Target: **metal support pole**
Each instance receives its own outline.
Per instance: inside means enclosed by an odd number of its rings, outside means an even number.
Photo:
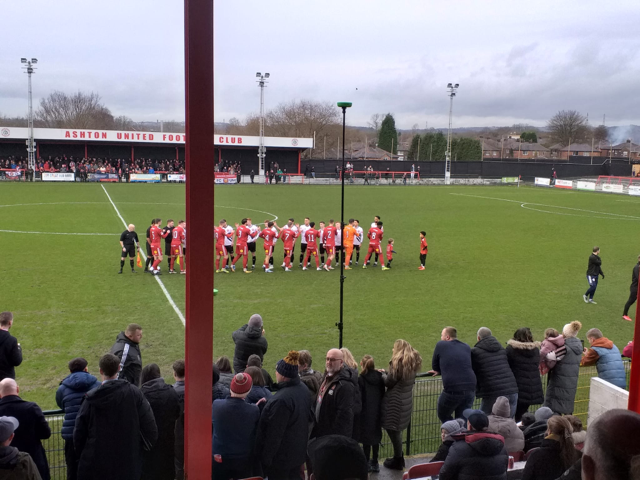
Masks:
[[[264,91],[266,80],[270,75],[269,73],[261,74],[259,71],[256,75],[260,89],[260,100],[259,141],[258,155],[259,161],[259,175],[265,175],[266,163],[265,165],[266,149],[264,142],[264,126],[265,122],[264,115]],[[315,148],[315,141],[314,146]]]
[[[28,166],[31,171],[35,171],[35,155],[36,151],[34,138],[33,115],[32,92],[32,79],[31,77],[34,72],[35,68],[33,65],[37,64],[38,60],[34,58],[27,60],[27,58],[22,58],[21,61],[24,65],[23,67],[28,75],[28,137],[27,142],[28,162]]]
[[[640,414],[640,321],[640,301],[636,301],[635,330],[634,328],[633,346],[631,367],[629,387],[629,392],[628,409]],[[640,282],[638,287],[639,299],[640,297]]]
[[[338,107],[342,108],[343,118],[343,127],[342,160],[341,183],[341,219],[340,228],[344,231],[344,200],[345,174],[345,141],[344,141],[346,133],[346,109],[352,106],[352,104],[348,102],[339,102]],[[344,272],[344,251],[340,263],[340,293],[339,316],[339,321],[336,325],[339,331],[339,348],[342,348],[343,344],[343,305],[344,279],[345,281]]]
[[[450,102],[449,123],[447,141],[447,148],[445,158],[445,174],[444,181],[446,185],[450,185],[451,165],[452,127],[452,116],[453,98],[455,97],[457,88],[458,88],[459,84],[454,85],[450,83],[447,86],[448,90],[448,94],[450,98]]]

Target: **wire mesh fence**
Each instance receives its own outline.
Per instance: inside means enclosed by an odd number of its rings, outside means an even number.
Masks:
[[[53,433],[50,438],[42,441],[47,457],[52,480],[66,480],[66,465],[64,451],[65,441],[61,438],[61,433],[64,415],[62,410],[51,410],[43,412]]]

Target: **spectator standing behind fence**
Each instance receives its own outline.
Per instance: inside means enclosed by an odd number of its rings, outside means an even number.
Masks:
[[[388,373],[383,371],[383,378],[386,389],[382,404],[382,426],[386,431],[393,443],[394,456],[385,460],[383,464],[387,469],[403,470],[405,465],[402,447],[402,433],[410,423],[413,407],[413,392],[416,374],[420,371],[422,364],[422,359],[418,351],[413,348],[407,341],[400,339],[394,342]]]
[[[630,287],[630,294],[628,299],[624,307],[623,316],[622,318],[627,321],[632,321],[628,314],[630,307],[637,301],[638,286],[640,267],[640,255],[636,264],[633,268],[632,273],[632,281]]]
[[[596,328],[591,328],[586,335],[591,348],[584,348],[584,355],[581,361],[581,366],[590,366],[595,365],[600,378],[622,389],[626,389],[626,373],[619,349],[614,345],[612,341],[605,337],[600,330]]]
[[[578,321],[574,321],[565,325],[563,329],[563,335],[565,338],[566,356],[548,373],[549,378],[544,405],[550,408],[554,413],[563,414],[572,414],[574,409],[574,402],[577,389],[580,365],[583,349],[581,342],[576,337],[583,325]]]
[[[215,401],[217,399],[224,399],[228,397],[230,392],[229,388],[220,380],[221,378],[220,371],[217,365],[214,362],[212,370],[212,401]]]
[[[49,467],[45,451],[40,440],[51,438],[51,430],[45,417],[39,406],[35,403],[22,400],[19,396],[19,388],[14,379],[6,378],[0,382],[0,416],[10,416],[16,418],[20,425],[12,442],[14,447],[20,451],[28,453],[34,461],[43,480],[50,480]]]
[[[139,388],[122,379],[118,379],[120,364],[119,358],[112,354],[107,354],[100,358],[99,365],[103,385],[87,393],[77,416],[74,434],[74,444],[79,457],[78,480],[140,480],[142,472],[143,452],[151,449],[157,440],[158,432],[152,410]]]
[[[555,480],[559,477],[577,461],[579,454],[575,448],[572,438],[573,428],[567,419],[559,416],[556,416],[549,419],[546,435],[539,449],[533,452],[527,460],[523,473],[522,480]]]
[[[354,388],[355,395],[352,409],[354,417],[354,421],[352,435],[352,439],[357,435],[359,426],[355,420],[356,416],[360,414],[362,409],[362,405],[361,396],[356,393],[359,393],[358,366],[353,355],[348,348],[343,347],[340,350],[343,354],[344,363],[345,367],[351,369],[352,374],[351,378]]]
[[[0,313],[0,380],[7,378],[15,379],[15,367],[20,365],[22,361],[22,352],[21,347],[16,338],[12,336],[9,332],[13,324],[13,314],[9,311]]]
[[[175,381],[173,387],[178,396],[180,410],[180,414],[175,424],[175,460],[176,480],[184,480],[184,408],[185,386],[185,364],[184,360],[178,360],[173,363],[173,374]]]
[[[255,314],[250,317],[249,322],[241,327],[232,334],[232,338],[235,344],[235,349],[233,363],[235,373],[242,373],[246,367],[248,358],[253,354],[258,355],[262,361],[268,349],[268,342],[264,336],[263,319],[259,314]]]
[[[309,390],[312,401],[312,405],[315,406],[316,401],[321,382],[322,382],[322,373],[315,371],[311,368],[312,364],[312,356],[308,350],[299,350],[299,375],[302,382],[306,385]]]
[[[265,386],[265,382],[260,367],[247,367],[244,373],[246,373],[252,378],[252,386],[250,391],[246,398],[246,402],[250,404],[257,404],[261,411],[272,394]]]
[[[158,436],[156,443],[149,451],[143,452],[143,466],[141,480],[175,480],[175,463],[174,459],[175,445],[175,427],[181,412],[178,394],[172,386],[166,384],[161,374],[158,364],[152,363],[143,368],[141,376],[141,391],[144,397],[149,403],[157,426]]]
[[[508,362],[518,387],[518,395],[517,406],[515,416],[515,421],[519,423],[523,414],[528,411],[530,405],[535,405],[542,404],[544,400],[544,396],[539,368],[540,354],[540,342],[534,342],[532,334],[528,326],[517,330],[507,344],[506,350]]]
[[[508,452],[513,452],[522,451],[525,445],[524,434],[518,427],[514,419],[510,415],[510,405],[508,397],[500,396],[495,402],[492,409],[492,414],[488,416],[489,420],[489,431],[503,436],[505,443],[505,447]]]
[[[498,397],[503,396],[508,398],[510,407],[510,417],[515,417],[518,395],[517,383],[509,365],[506,352],[498,340],[492,335],[491,330],[482,326],[478,331],[477,336],[478,341],[471,351],[472,365],[477,379],[476,396],[482,399],[480,409],[488,415],[492,413],[493,405]]]
[[[545,340],[542,342],[540,350],[540,361],[539,370],[541,375],[546,375],[557,363],[563,359],[566,354],[565,339],[556,329],[552,328],[545,329]]]
[[[14,432],[19,426],[19,422],[16,418],[4,416],[0,418],[0,479],[15,480],[42,480],[37,468],[33,460],[29,454],[25,452],[20,452],[17,448],[10,446],[14,438]]]
[[[142,327],[137,324],[133,323],[128,325],[125,331],[119,333],[114,344],[111,349],[110,353],[116,356],[120,359],[120,370],[117,378],[126,380],[133,385],[139,386],[142,367],[142,362],[139,344],[142,338]]]
[[[362,408],[360,414],[355,416],[354,421],[356,427],[357,435],[353,438],[363,445],[363,449],[369,466],[369,471],[374,473],[380,471],[378,460],[379,454],[379,446],[382,438],[381,415],[381,410],[382,402],[385,391],[384,381],[381,373],[375,369],[374,359],[369,355],[365,355],[362,359],[360,364],[362,369],[358,378],[358,385]]]
[[[439,397],[437,407],[437,415],[442,423],[452,419],[452,413],[457,418],[462,418],[464,410],[472,407],[475,398],[476,378],[472,365],[470,347],[457,339],[457,330],[453,327],[445,327],[441,334],[441,340],[435,345],[432,361],[432,369],[429,373],[442,376],[443,390]]]
[[[215,362],[219,369],[220,381],[227,389],[230,389],[231,382],[234,376],[231,369],[231,364],[229,358],[226,356],[222,356]]]
[[[73,440],[73,433],[75,426],[75,420],[85,394],[91,390],[100,386],[100,383],[96,377],[88,373],[87,367],[89,363],[83,358],[75,358],[70,361],[68,365],[70,373],[61,383],[56,393],[56,402],[58,407],[64,411],[64,418],[61,435],[65,442],[64,452],[67,469],[67,480],[75,480],[77,477],[78,459],[75,452]]]
[[[263,362],[260,356],[253,354],[248,358],[246,367],[254,366],[260,368],[265,382],[265,387],[270,390],[272,390],[274,383],[272,378],[270,374],[267,370],[263,368]]]

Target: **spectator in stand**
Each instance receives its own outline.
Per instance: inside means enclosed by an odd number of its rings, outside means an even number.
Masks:
[[[212,401],[215,401],[217,399],[224,399],[228,397],[230,393],[229,389],[224,383],[220,381],[221,375],[218,367],[214,362],[212,372]]]
[[[158,432],[151,407],[139,389],[127,381],[118,378],[120,360],[114,354],[105,354],[99,361],[100,372],[103,381],[100,387],[91,391],[86,395],[76,418],[76,426],[74,432],[74,443],[79,459],[78,480],[140,480],[142,472],[143,452],[151,449],[157,440]]]
[[[309,422],[312,417],[311,403],[307,389],[300,380],[298,369],[298,352],[290,351],[288,355],[277,363],[276,367],[277,391],[267,402],[260,418],[256,444],[258,449],[257,456],[260,461],[269,480],[287,480],[300,478],[300,468],[305,463],[309,430]]]
[[[13,324],[13,313],[6,311],[0,314],[0,380],[7,378],[15,379],[15,367],[22,363],[22,352],[21,347],[16,338],[12,336],[9,332]]]
[[[40,407],[35,403],[22,400],[18,395],[20,390],[14,379],[6,378],[0,382],[0,417],[10,416],[17,419],[20,426],[15,435],[12,442],[14,447],[20,451],[28,453],[34,461],[43,480],[50,480],[50,475],[48,461],[41,441],[51,437],[51,430]]]
[[[252,378],[252,386],[250,391],[246,398],[247,403],[252,404],[257,404],[262,411],[266,402],[273,394],[266,388],[263,376],[260,367],[246,367],[245,372]]]
[[[263,363],[259,355],[252,354],[248,359],[246,367],[254,366],[260,368],[265,382],[265,386],[268,390],[272,390],[274,383],[272,378],[268,371],[262,367]]]
[[[150,450],[143,452],[143,466],[141,480],[175,480],[175,463],[174,459],[175,447],[175,426],[181,412],[178,394],[172,386],[166,384],[161,374],[158,364],[152,363],[143,368],[141,376],[141,391],[144,397],[149,403],[156,423],[158,435],[156,443]]]
[[[264,336],[263,319],[259,314],[255,314],[250,317],[249,322],[233,332],[232,337],[235,344],[235,349],[233,363],[234,369],[236,373],[242,373],[246,367],[248,358],[253,354],[259,355],[261,362],[268,350],[268,342]]]
[[[505,443],[505,447],[508,452],[516,452],[524,450],[525,442],[523,432],[518,428],[514,419],[510,415],[510,405],[508,397],[500,396],[493,405],[492,414],[488,416],[489,420],[489,431],[503,436]]]
[[[544,405],[550,408],[554,413],[563,414],[572,414],[574,409],[575,394],[577,390],[578,378],[582,353],[583,349],[581,342],[576,337],[583,325],[578,321],[574,321],[565,325],[563,329],[563,335],[565,339],[566,354],[562,361],[558,362],[554,368],[549,372],[549,376]]]
[[[527,460],[523,473],[522,480],[555,480],[560,476],[577,461],[579,455],[574,446],[572,438],[573,429],[567,419],[559,416],[556,416],[549,419],[546,435],[539,449],[533,452]]]
[[[9,446],[14,438],[14,432],[19,426],[19,422],[15,417],[0,417],[0,479],[5,480],[42,480],[37,468],[33,460],[29,454],[25,452],[20,452],[17,448]]]
[[[338,435],[329,435],[316,440],[309,445],[309,454],[313,467],[313,472],[310,477],[310,480],[366,480],[369,478],[368,473],[368,466],[364,455],[359,445],[353,439]]]
[[[540,361],[539,370],[541,375],[547,374],[556,364],[558,362],[562,360],[566,354],[565,339],[556,329],[552,328],[545,329],[545,340],[542,342],[540,352]]]
[[[527,412],[523,414],[520,424],[519,428],[524,432],[526,428],[536,422],[534,413]]]
[[[439,475],[439,480],[465,480],[469,479],[480,480],[507,480],[508,454],[504,444],[504,440],[501,436],[488,432],[489,420],[484,411],[467,409],[463,414],[467,420],[467,434],[454,436],[455,441],[451,447]]]
[[[441,425],[441,435],[442,443],[435,455],[430,461],[430,463],[435,462],[441,462],[445,461],[451,446],[454,442],[453,436],[456,435],[463,434],[465,429],[457,420],[450,420]]]
[[[544,438],[546,435],[548,420],[555,414],[550,408],[542,406],[535,413],[535,422],[524,430],[525,445],[524,449],[525,453],[534,448],[540,447]]]
[[[569,421],[571,425],[573,430],[572,437],[573,442],[576,449],[582,451],[584,444],[586,440],[587,432],[583,429],[583,425],[581,420],[578,417],[571,415],[563,417]]]
[[[518,397],[518,387],[507,358],[507,353],[498,340],[492,335],[491,330],[482,326],[478,331],[477,336],[478,341],[471,351],[472,365],[477,379],[476,396],[482,399],[480,409],[488,415],[492,413],[493,405],[498,397],[507,397],[509,401],[511,418],[515,417]]]
[[[640,267],[640,255],[636,264],[633,268],[632,273],[632,281],[630,287],[630,295],[624,307],[623,315],[623,319],[627,321],[632,321],[628,314],[630,307],[637,301],[638,286]]]
[[[231,364],[229,358],[226,356],[220,356],[216,362],[217,368],[218,366],[220,376],[219,381],[228,389],[230,389],[231,382],[234,376],[231,370]]]
[[[406,340],[398,339],[394,343],[388,372],[382,371],[386,391],[382,404],[382,426],[389,436],[393,445],[394,456],[385,460],[383,464],[387,469],[403,470],[405,465],[402,447],[402,433],[410,423],[413,407],[413,392],[416,374],[420,371],[422,364],[422,359],[418,351],[413,348]]]
[[[313,438],[329,435],[342,435],[351,437],[353,429],[353,415],[354,398],[357,394],[352,378],[354,374],[352,370],[344,364],[343,353],[338,349],[329,349],[326,358],[326,370],[319,391],[315,411],[316,423],[311,436]]]
[[[88,362],[83,358],[74,358],[69,362],[68,366],[70,373],[61,383],[56,393],[56,402],[59,408],[63,410],[65,415],[62,428],[61,435],[65,442],[64,452],[67,469],[67,480],[73,480],[77,479],[78,459],[76,455],[73,440],[73,433],[75,426],[75,420],[80,407],[86,393],[100,386],[100,383],[96,377],[88,373]]]
[[[123,379],[136,386],[139,386],[142,367],[142,362],[139,344],[142,338],[142,327],[137,324],[133,323],[128,325],[125,331],[119,333],[114,344],[111,349],[110,353],[116,356],[120,359],[120,370],[117,374],[119,379]]]
[[[311,368],[312,364],[312,356],[308,350],[299,350],[299,375],[301,380],[308,388],[310,392],[313,406],[315,406],[317,396],[322,380],[322,373],[315,371]]]
[[[354,392],[359,393],[358,374],[358,365],[353,355],[348,348],[344,347],[340,349],[343,354],[344,364],[345,368],[350,368],[352,374],[351,378],[354,388]],[[352,409],[354,417],[354,421],[352,434],[352,438],[356,438],[359,434],[358,429],[359,425],[355,420],[357,416],[361,413],[362,408],[361,397],[356,394],[354,398],[354,401]]]
[[[586,336],[591,348],[584,348],[584,355],[579,366],[591,366],[595,364],[599,377],[604,380],[620,388],[625,389],[627,385],[625,368],[621,358],[620,350],[614,345],[612,341],[605,337],[600,330],[596,328],[592,328],[587,332]]]
[[[256,465],[254,454],[254,447],[258,425],[260,418],[260,412],[258,407],[245,401],[245,399],[251,390],[252,384],[251,376],[246,373],[237,373],[232,380],[229,398],[222,400],[214,400],[212,407],[212,420],[213,430],[212,453],[213,457],[212,468],[212,478],[216,480],[239,479],[251,477],[255,473]]]
[[[375,473],[380,471],[378,459],[379,453],[379,447],[382,438],[381,415],[381,410],[385,389],[384,380],[381,373],[375,369],[374,358],[366,354],[361,361],[361,371],[358,377],[358,385],[362,408],[360,414],[354,417],[354,429],[357,433],[355,440],[362,444],[366,459],[369,464],[369,471]],[[373,450],[373,456],[370,455]]]
[[[173,374],[175,381],[173,388],[174,388],[178,396],[180,410],[180,414],[175,425],[175,460],[176,480],[184,480],[184,408],[185,386],[185,364],[184,360],[178,360],[173,363]]]
[[[518,397],[515,418],[516,423],[520,421],[524,413],[528,411],[530,405],[536,405],[541,404],[544,400],[544,396],[539,368],[540,356],[540,342],[534,342],[531,331],[528,327],[524,327],[517,330],[514,334],[513,338],[507,342],[506,352],[509,365],[517,383],[518,393]]]
[[[437,412],[438,417],[442,423],[452,419],[452,412],[456,418],[462,418],[464,410],[472,407],[475,398],[476,378],[472,365],[470,347],[457,339],[457,330],[453,327],[445,327],[441,334],[441,340],[435,345],[432,361],[432,369],[429,373],[435,375],[442,375],[443,390],[438,399]]]

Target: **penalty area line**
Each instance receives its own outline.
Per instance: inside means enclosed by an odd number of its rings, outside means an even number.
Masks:
[[[184,316],[173,300],[161,279],[154,275],[154,277],[168,301],[171,306],[178,316],[182,323],[186,326],[186,321]],[[125,228],[128,228],[128,225],[124,219],[121,215],[118,209],[108,193],[103,184],[101,186],[109,201],[113,207],[117,215],[122,222]],[[140,252],[146,261],[147,257],[144,251],[143,252],[141,248]]]

